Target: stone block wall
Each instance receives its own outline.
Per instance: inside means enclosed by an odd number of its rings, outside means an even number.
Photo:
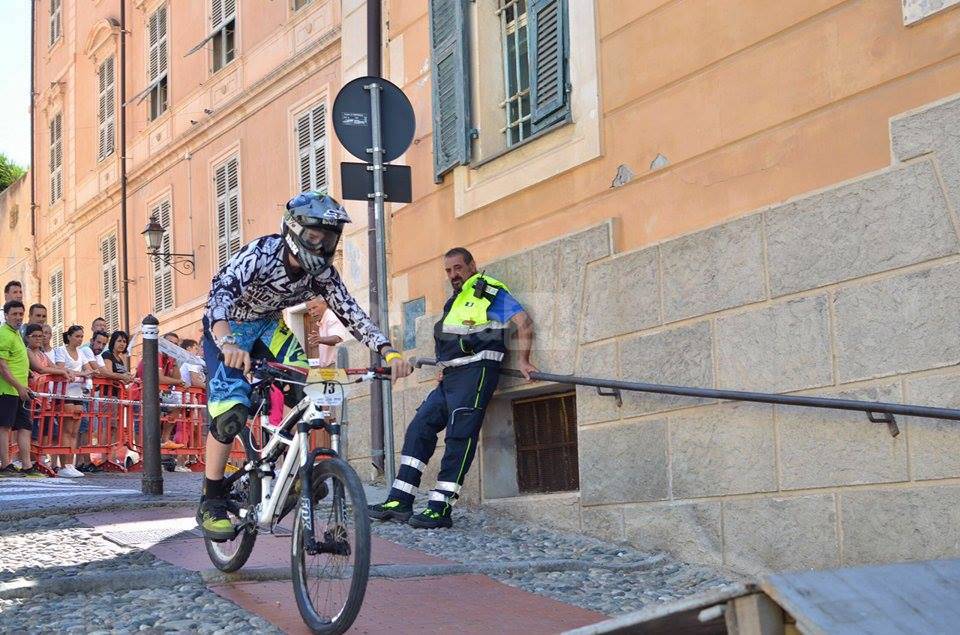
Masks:
[[[614,253],[615,226],[607,223],[486,265],[486,272],[506,282],[532,314],[537,327],[536,363],[545,371],[660,383],[960,407],[960,101],[957,97],[892,121],[893,163],[888,169],[680,238],[632,252]],[[817,568],[917,558],[960,557],[960,423],[900,417],[901,436],[892,437],[884,424],[870,423],[865,414],[631,393],[621,403],[584,388],[577,388],[580,491],[532,496],[510,495],[510,399],[555,387],[506,382],[486,421],[477,462],[468,477],[464,498],[519,516],[745,571]],[[435,381],[429,370],[397,385],[397,428],[404,426]],[[432,356],[431,329],[437,315],[418,320],[418,353]],[[351,458],[362,455],[355,437]]]

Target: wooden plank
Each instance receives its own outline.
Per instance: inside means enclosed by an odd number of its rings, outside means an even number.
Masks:
[[[727,631],[730,635],[784,635],[784,617],[782,609],[766,595],[761,593],[756,593],[747,596],[736,598],[728,602],[725,612]]]
[[[837,634],[870,633],[879,635],[909,633],[955,633],[960,620],[960,560],[902,563],[832,570],[780,574],[768,577],[761,584],[761,588],[797,621],[797,629],[803,633],[826,633]]]

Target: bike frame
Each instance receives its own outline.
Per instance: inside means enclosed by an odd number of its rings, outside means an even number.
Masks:
[[[270,425],[268,412],[260,412],[261,429],[270,435],[269,441],[258,449],[253,441],[251,429],[245,425],[242,441],[258,454],[256,459],[246,461],[242,469],[226,478],[227,485],[256,470],[260,471],[261,497],[254,509],[254,517],[250,519],[248,510],[243,509],[238,512],[242,519],[256,525],[258,531],[273,532],[281,510],[297,477],[302,481],[299,509],[305,528],[305,548],[314,553],[319,547],[314,535],[313,524],[314,508],[312,498],[312,467],[318,456],[339,457],[342,423],[326,423],[331,414],[315,403],[312,396],[306,395],[283,419],[278,425]],[[309,449],[309,432],[319,428],[327,430],[331,439],[330,448]],[[323,392],[329,394],[339,389],[343,394],[343,385],[338,382],[316,382],[310,386],[323,386]],[[271,468],[267,458],[282,453],[283,459],[278,470]],[[334,506],[334,521],[339,523],[344,510],[339,506]],[[373,379],[373,373],[367,373],[359,381]],[[296,419],[296,434],[289,435],[294,421]]]

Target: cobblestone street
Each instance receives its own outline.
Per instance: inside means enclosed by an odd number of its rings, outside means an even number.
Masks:
[[[164,497],[145,497],[139,494],[139,475],[93,475],[81,481],[5,479],[0,486],[0,498],[4,498],[0,534],[0,633],[62,632],[71,633],[184,632],[217,633],[238,628],[262,633],[303,631],[289,588],[289,538],[260,537],[249,564],[238,574],[226,575],[212,569],[192,519],[199,475],[166,474]],[[382,615],[408,615],[410,632],[424,632],[423,611],[412,610],[419,600],[430,604],[429,626],[457,628],[462,632],[489,632],[490,620],[498,620],[498,632],[555,632],[599,621],[603,618],[726,587],[732,580],[714,569],[682,563],[663,553],[648,553],[587,537],[520,525],[483,511],[459,509],[453,530],[424,531],[397,524],[374,524],[372,580],[354,632],[398,631],[394,619],[382,623]],[[374,501],[383,492],[369,487],[367,496]],[[436,595],[451,594],[450,603],[437,603]]]

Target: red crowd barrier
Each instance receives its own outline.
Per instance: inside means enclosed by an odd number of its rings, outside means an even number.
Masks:
[[[206,404],[205,388],[161,385],[161,455],[194,457],[189,467],[192,471],[203,471],[206,434],[206,408],[197,408]],[[144,430],[141,424],[141,409],[136,406],[129,406],[131,414],[133,448],[142,455]],[[140,385],[133,385],[131,389],[131,397],[135,400],[140,400]],[[139,464],[133,468],[137,471],[143,467]]]
[[[34,424],[31,447],[31,454],[37,457],[88,454],[99,457],[99,467],[115,471],[125,471],[126,450],[130,448],[129,425],[125,415],[126,408],[120,401],[126,398],[126,392],[122,384],[113,380],[97,378],[88,383],[89,390],[85,400],[75,398],[68,395],[68,383],[62,376],[40,375],[31,384],[31,390],[41,394],[32,401],[32,416]],[[52,469],[37,462],[40,467],[52,475]]]
[[[143,468],[139,459],[129,466],[126,460],[129,451],[143,453],[143,429],[140,385],[136,383],[126,386],[114,380],[94,378],[86,399],[81,400],[68,396],[68,383],[62,376],[40,375],[31,382],[31,390],[39,394],[32,402],[33,434],[30,454],[35,457],[89,454],[101,468],[116,471],[138,471]],[[206,405],[205,389],[201,387],[182,387],[161,385],[161,455],[193,457],[190,469],[203,472],[207,424]],[[241,441],[236,439],[230,453],[230,459],[237,466],[247,459]],[[310,435],[313,447],[329,447],[329,435],[324,430],[313,430]],[[249,423],[254,444],[258,446],[263,442],[259,417]],[[52,475],[53,471],[34,458],[40,468]],[[17,456],[17,445],[11,443],[11,457]],[[80,433],[81,419],[86,420],[85,432]]]

